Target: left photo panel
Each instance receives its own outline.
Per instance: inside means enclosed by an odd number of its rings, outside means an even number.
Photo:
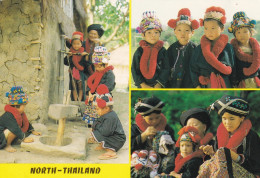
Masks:
[[[73,171],[86,175],[89,171],[84,164],[124,164],[129,168],[129,30],[129,0],[106,0],[102,1],[76,0],[59,0],[55,1],[35,0],[18,1],[0,0],[0,144],[0,163],[31,163],[35,164],[42,163],[46,164],[53,163],[80,163],[81,170],[75,170],[72,165]],[[9,172],[14,172],[9,165],[3,164],[0,167],[7,166]],[[67,176],[66,171],[62,169],[63,175]],[[30,175],[30,167],[25,175]],[[102,165],[98,165],[100,169],[102,174]],[[112,171],[104,172],[105,176]],[[125,172],[126,177],[130,174]]]

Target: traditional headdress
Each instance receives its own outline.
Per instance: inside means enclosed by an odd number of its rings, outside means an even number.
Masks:
[[[227,112],[231,114],[241,116],[245,116],[249,114],[249,106],[247,101],[242,98],[234,96],[226,95],[225,95],[220,98],[220,99],[216,101],[211,105],[211,109],[216,110],[221,117],[225,112]]]
[[[83,33],[82,33],[78,31],[77,31],[73,33],[72,36],[72,40],[75,39],[81,39],[79,40],[83,41],[84,37]]]
[[[94,52],[92,56],[92,63],[95,64],[107,64],[110,59],[110,54],[107,50],[106,47],[101,46],[97,46],[94,48]]]
[[[15,86],[13,87],[12,87],[10,92],[6,92],[6,97],[8,97],[9,103],[11,105],[16,105],[27,104],[28,102],[28,97],[26,93],[24,93],[22,86]]]
[[[156,17],[156,13],[153,11],[147,11],[143,13],[143,18],[141,22],[139,27],[137,27],[136,32],[139,33],[146,33],[144,32],[151,29],[155,29],[160,31],[161,33],[162,29],[162,26],[160,20]]]
[[[180,142],[183,141],[188,141],[192,142],[196,144],[200,144],[199,143],[201,139],[201,138],[198,134],[198,130],[194,127],[188,126],[186,126],[182,128],[178,133],[179,137],[176,143],[176,147],[180,147]]]
[[[196,29],[199,28],[199,22],[196,20],[191,18],[191,14],[189,9],[188,8],[184,8],[182,9],[178,12],[178,16],[177,19],[170,19],[168,22],[168,26],[169,26],[174,29],[175,29],[177,25],[182,24],[186,24],[190,26],[191,26],[192,29]]]
[[[113,103],[113,98],[111,94],[110,94],[107,86],[103,84],[102,84],[98,86],[96,92],[94,102],[95,106],[96,105],[100,108],[105,108],[106,106],[113,105],[114,101]]]
[[[256,23],[256,21],[254,20],[250,20],[245,13],[246,12],[240,11],[242,12],[238,12],[233,15],[233,21],[231,23],[231,27],[228,28],[228,30],[230,33],[234,33],[237,30],[242,27],[247,27],[254,28]]]
[[[143,116],[147,116],[153,113],[155,113],[160,114],[162,109],[163,108],[165,104],[159,99],[157,97],[153,96],[154,97],[144,99],[144,100],[139,99],[139,100],[135,105],[135,111],[136,111],[141,115]]]
[[[89,26],[88,26],[87,30],[88,34],[91,30],[96,30],[97,31],[100,38],[103,36],[104,32],[103,26],[99,24],[93,24]]]
[[[200,25],[203,26],[203,23],[205,19],[213,19],[218,21],[224,25],[226,23],[225,10],[223,8],[219,7],[212,6],[212,7],[207,8],[204,16],[204,19],[200,19]]]

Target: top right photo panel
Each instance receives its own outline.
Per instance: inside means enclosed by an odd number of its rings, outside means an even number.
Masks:
[[[260,0],[251,0],[250,2],[245,0],[188,0],[184,1],[176,0],[132,0],[131,30],[131,88],[219,88],[260,88],[260,48],[259,44],[260,38],[260,15],[259,10],[260,4]]]

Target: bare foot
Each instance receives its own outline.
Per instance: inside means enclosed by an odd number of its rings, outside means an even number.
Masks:
[[[93,138],[95,137],[92,137],[88,139],[88,143],[93,144],[98,142]]]
[[[107,151],[107,152],[98,157],[98,159],[104,160],[113,159],[117,158],[116,152],[112,151]]]
[[[98,145],[100,146],[97,146],[94,150],[98,151],[103,150],[105,149],[101,146],[103,145]]]
[[[10,145],[9,145],[4,148],[4,149],[9,152],[12,153],[18,151]]]

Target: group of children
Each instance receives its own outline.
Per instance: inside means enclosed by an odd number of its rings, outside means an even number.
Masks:
[[[100,143],[96,150],[106,150],[106,152],[97,158],[102,159],[112,159],[116,158],[116,152],[124,145],[126,138],[122,125],[117,115],[113,110],[113,99],[111,91],[115,88],[115,76],[113,72],[113,66],[108,66],[108,62],[110,59],[110,54],[104,46],[101,46],[100,39],[104,32],[102,26],[98,24],[93,24],[88,27],[88,37],[85,42],[81,32],[74,32],[71,39],[65,37],[67,47],[71,49],[68,54],[64,59],[64,64],[69,66],[70,80],[70,88],[72,91],[72,99],[78,101],[84,100],[86,104],[86,110],[83,119],[86,119],[92,129],[92,135],[88,142],[89,143]],[[9,152],[13,152],[17,151],[10,144],[17,138],[25,142],[33,142],[33,139],[29,137],[25,137],[25,133],[29,132],[35,135],[42,135],[35,131],[29,122],[24,112],[24,108],[28,102],[28,96],[24,92],[22,87],[11,87],[11,92],[6,95],[9,100],[9,104],[5,106],[5,113],[0,118],[0,149],[3,148]],[[90,119],[91,123],[88,122]]]
[[[222,34],[226,22],[225,9],[213,6],[207,8],[203,19],[200,19],[200,22],[191,18],[191,14],[189,8],[184,8],[179,11],[176,19],[172,19],[168,21],[168,26],[173,28],[177,41],[170,46],[167,50],[163,47],[163,41],[159,40],[162,30],[162,26],[159,19],[156,17],[155,12],[148,11],[143,13],[143,18],[136,32],[141,33],[143,38],[140,42],[140,47],[135,51],[132,62],[132,76],[136,86],[139,88],[231,88],[235,87],[242,88],[258,88],[260,85],[260,81],[258,77],[258,72],[260,65],[260,49],[259,44],[256,39],[252,38],[255,32],[254,28],[256,21],[250,20],[244,12],[239,12],[235,13],[228,31],[233,34],[235,38],[228,44],[228,35]],[[198,46],[190,40],[194,32],[200,26],[204,26],[204,33]]]
[[[159,152],[156,152],[158,162],[152,163],[157,166],[155,170],[148,162],[151,158],[148,156],[144,157],[141,153],[145,152],[149,153],[150,150],[154,150],[154,143],[156,135],[162,131],[166,131],[169,137],[166,137],[170,140],[175,140],[172,128],[167,124],[167,120],[161,112],[164,105],[162,101],[155,96],[138,101],[135,106],[135,111],[138,112],[135,119],[135,124],[132,124],[131,133],[131,151],[132,155],[131,166],[131,173],[132,177],[154,177],[158,178],[183,177],[191,178],[196,177],[221,177],[226,175],[228,165],[224,164],[227,160],[217,163],[215,163],[223,159],[223,155],[221,159],[217,153],[224,147],[229,151],[233,164],[237,164],[235,168],[233,165],[233,172],[240,171],[244,171],[244,177],[260,177],[260,139],[256,132],[253,131],[251,121],[247,117],[249,113],[249,105],[247,101],[242,98],[228,95],[225,95],[212,104],[209,108],[216,111],[222,120],[221,124],[217,128],[216,138],[214,139],[213,134],[207,131],[211,125],[210,111],[200,108],[193,108],[183,112],[180,118],[180,122],[183,127],[178,133],[179,137],[176,142],[175,146],[168,144],[163,148],[173,149],[174,153],[169,158]],[[219,172],[217,165],[221,167],[220,169],[225,171]],[[162,137],[159,145],[162,146]]]

